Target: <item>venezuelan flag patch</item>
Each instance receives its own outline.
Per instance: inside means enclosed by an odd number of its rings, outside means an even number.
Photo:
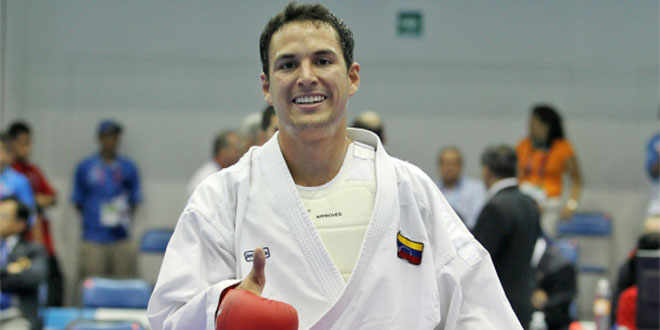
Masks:
[[[423,248],[424,248],[424,244],[420,242],[416,242],[409,239],[405,237],[399,232],[397,234],[397,255],[398,257],[406,260],[412,264],[417,265],[421,264]]]

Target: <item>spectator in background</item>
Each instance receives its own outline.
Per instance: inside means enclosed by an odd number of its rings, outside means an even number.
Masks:
[[[270,139],[275,133],[279,128],[279,120],[276,114],[273,106],[269,105],[262,111],[261,127],[262,135],[260,145],[262,145]]]
[[[516,175],[516,153],[511,147],[504,145],[495,147],[488,147],[482,156],[482,173],[484,182],[488,188],[487,201],[478,217],[472,234],[489,252],[507,297],[525,330],[529,324],[533,310],[531,302],[533,287],[533,270],[531,264],[531,258],[537,240],[541,233],[539,221],[540,217],[538,206],[533,199],[519,190]]]
[[[48,267],[47,254],[41,246],[27,241],[24,234],[28,229],[28,220],[30,216],[30,209],[13,196],[0,199],[0,329],[14,330],[19,329],[41,329],[41,322],[38,313],[39,304],[38,299],[38,287],[47,280]]]
[[[130,229],[136,208],[142,199],[138,169],[131,160],[117,154],[122,128],[116,121],[104,120],[99,124],[97,133],[100,149],[98,153],[90,156],[79,163],[75,171],[72,201],[82,218],[82,239],[79,264],[81,277],[98,276],[107,276],[128,277],[134,274],[135,257],[129,237]]]
[[[384,124],[380,116],[374,111],[365,111],[358,115],[358,116],[354,121],[351,126],[355,128],[359,128],[368,130],[376,134],[384,145],[386,143],[385,138],[385,131]]]
[[[228,130],[222,132],[214,139],[212,151],[212,158],[196,171],[190,180],[187,186],[187,196],[191,195],[198,184],[202,182],[208,176],[222,169],[230,166],[237,162],[241,155],[241,143],[239,135],[234,131]]]
[[[570,307],[577,294],[577,273],[575,264],[563,255],[559,246],[550,240],[542,237],[538,242],[534,254],[540,256],[536,261],[534,257],[531,264],[536,270],[536,288],[533,293],[532,298],[532,305],[537,310],[542,310],[545,315],[545,319],[548,326],[548,330],[568,330],[572,320],[570,311]]]
[[[441,149],[438,154],[437,159],[437,166],[440,179],[437,183],[439,188],[442,192],[449,203],[468,228],[473,228],[480,209],[483,205],[486,193],[485,185],[480,181],[463,175],[462,172],[464,163],[461,151],[455,146],[449,146]]]
[[[13,195],[17,197],[19,201],[27,206],[31,211],[35,211],[35,201],[32,189],[28,180],[24,175],[14,170],[11,165],[14,161],[15,156],[11,146],[12,145],[11,140],[7,134],[1,132],[0,137],[0,198]],[[31,216],[28,224],[31,228],[34,223],[35,217]],[[41,233],[37,234],[41,237]]]
[[[259,145],[261,136],[261,131],[262,113],[256,112],[245,117],[239,129],[239,133],[243,141],[243,149],[241,155],[246,152],[250,147],[254,146]]]
[[[56,193],[38,166],[30,161],[30,157],[32,149],[32,135],[30,127],[27,123],[20,121],[16,121],[9,126],[8,133],[11,142],[15,157],[12,165],[13,169],[24,175],[28,180],[35,196],[37,213],[36,225],[32,227],[41,229],[31,231],[41,234],[40,237],[32,237],[38,242],[43,244],[48,253],[49,276],[48,283],[48,306],[61,306],[63,302],[63,276],[56,255],[50,227],[50,222],[46,215],[45,211],[56,203]]]
[[[648,308],[638,311],[637,300],[638,293],[637,272],[637,250],[660,250],[660,232],[646,232],[638,239],[637,248],[633,250],[629,259],[622,268],[622,271],[626,273],[623,278],[621,271],[617,282],[616,293],[612,300],[618,303],[613,305],[613,315],[615,312],[615,323],[618,326],[625,326],[628,330],[633,330],[637,329],[637,313],[654,313],[649,315],[659,316],[658,312],[653,308]]]
[[[654,240],[653,238],[660,234],[660,215],[654,215],[647,218],[643,227],[642,236],[638,239],[637,246],[630,251],[627,258],[618,270],[612,298],[611,321],[613,325],[617,319],[617,313],[619,309],[618,305],[620,297],[624,291],[634,286],[636,281],[636,266],[635,262],[636,254],[638,248],[645,249],[654,249],[652,243]],[[625,314],[624,310],[620,311]]]
[[[555,237],[557,232],[557,224],[560,219],[569,219],[578,206],[582,189],[582,178],[577,158],[573,148],[565,136],[561,117],[551,105],[539,104],[533,107],[529,123],[529,135],[517,145],[518,165],[518,175],[521,185],[521,189],[536,198],[542,208],[542,218],[541,222],[543,229],[548,236]],[[569,199],[562,208],[561,202],[562,186],[563,175],[569,173],[571,187]]]
[[[659,178],[660,174],[660,132],[650,139],[647,148],[646,169],[652,181],[653,189],[652,187],[651,200],[648,209],[648,214],[651,215],[655,214],[660,215],[660,182]]]

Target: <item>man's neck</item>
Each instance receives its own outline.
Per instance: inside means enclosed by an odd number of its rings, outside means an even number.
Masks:
[[[113,162],[116,158],[116,153],[114,152],[101,151],[100,156],[101,154],[101,158],[106,162],[109,163]]]
[[[278,140],[287,165],[295,183],[302,186],[320,186],[332,180],[337,174],[341,168],[348,147],[350,143],[346,133],[346,127],[344,125],[337,128],[333,135],[321,138],[308,140],[291,136],[282,131],[280,132]]]
[[[452,189],[456,187],[458,185],[459,179],[454,179],[456,180],[446,181],[444,179],[442,183],[444,188],[448,189]]]

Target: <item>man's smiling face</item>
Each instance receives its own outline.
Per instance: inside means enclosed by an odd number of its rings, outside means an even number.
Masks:
[[[272,36],[269,51],[269,78],[262,74],[262,86],[266,101],[275,107],[279,119],[280,130],[290,135],[333,133],[345,117],[347,101],[358,89],[360,80],[359,75],[359,65],[354,63],[347,69],[337,34],[331,26],[322,22],[302,21],[286,24]]]

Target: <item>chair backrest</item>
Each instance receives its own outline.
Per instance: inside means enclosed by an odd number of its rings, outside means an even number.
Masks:
[[[140,251],[147,253],[164,253],[166,249],[168,242],[174,232],[170,229],[159,228],[161,229],[151,229],[146,231],[142,236],[140,244]]]
[[[638,289],[636,316],[636,325],[639,330],[651,329],[660,329],[660,250],[638,250],[636,256],[636,281]]]
[[[69,324],[66,328],[68,330],[144,330],[146,329],[143,325],[136,321],[129,320],[123,321],[115,321],[93,320],[76,320]]]
[[[580,213],[575,213],[572,218],[567,221],[560,222],[558,230],[560,236],[611,236],[612,232],[612,223],[611,219],[608,215],[598,212],[582,212]]]
[[[96,308],[100,307],[117,308],[137,308],[142,309],[146,308],[153,288],[150,284],[143,280],[121,280],[101,278],[87,278],[83,284],[83,306]]]

